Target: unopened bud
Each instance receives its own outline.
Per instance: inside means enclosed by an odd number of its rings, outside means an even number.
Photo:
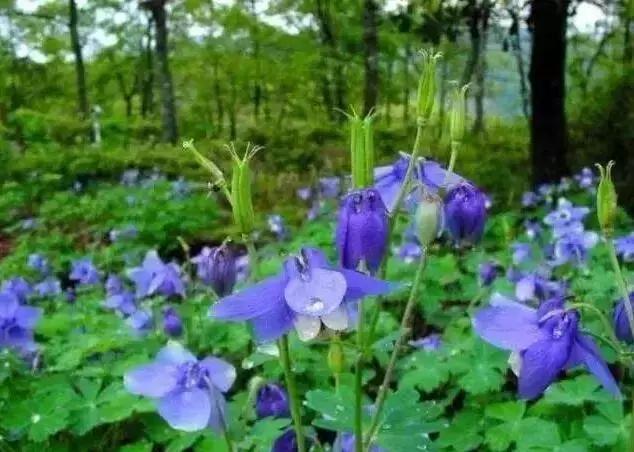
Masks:
[[[351,169],[353,188],[366,188],[373,185],[374,163],[374,147],[373,124],[373,116],[370,114],[363,119],[353,112],[349,117],[350,131],[350,141]]]
[[[334,375],[340,375],[344,370],[345,362],[345,358],[344,354],[343,347],[337,336],[331,340],[327,359],[329,368]]]
[[[416,211],[415,218],[415,224],[418,238],[422,247],[426,247],[435,240],[442,226],[442,201],[437,195],[430,193],[424,193],[421,201]]]
[[[419,121],[425,121],[429,120],[434,108],[436,97],[436,62],[441,57],[441,53],[435,53],[432,51],[423,51],[423,69],[419,80],[417,96],[417,114]]]
[[[600,226],[605,235],[611,236],[617,211],[617,196],[611,175],[611,170],[614,165],[614,161],[610,161],[605,168],[598,164],[596,165],[600,172],[600,181],[597,190],[597,215]]]
[[[244,157],[239,157],[232,146],[229,148],[233,159],[231,189],[231,201],[234,220],[242,234],[248,234],[253,231],[255,219],[252,200],[251,183],[252,176],[249,164],[252,157],[256,154],[259,149],[258,147],[252,147],[248,145]]]

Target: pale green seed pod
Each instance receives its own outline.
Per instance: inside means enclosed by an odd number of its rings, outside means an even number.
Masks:
[[[345,358],[342,344],[337,337],[331,340],[327,358],[328,365],[331,372],[335,375],[339,375],[344,371],[345,363]]]
[[[362,119],[355,113],[349,116],[350,140],[351,171],[353,188],[357,189],[372,186],[374,181],[374,152],[373,117],[371,114]]]
[[[230,150],[233,160],[232,171],[231,194],[231,201],[234,220],[239,229],[242,234],[250,234],[254,229],[255,217],[252,199],[251,182],[252,177],[249,164],[251,159],[260,148],[248,146],[243,158],[239,157],[231,147]]]
[[[365,174],[364,187],[371,187],[374,183],[374,170],[375,160],[374,137],[374,125],[373,121],[374,117],[371,114],[365,117],[363,122],[364,134],[364,156],[365,160],[364,162]]]
[[[427,192],[423,194],[422,199],[417,208],[415,215],[415,225],[418,238],[422,247],[426,247],[430,244],[437,238],[438,234],[442,227],[442,201],[438,195]]]
[[[452,142],[457,143],[461,142],[464,138],[466,117],[465,119],[466,107],[466,93],[468,89],[468,84],[460,88],[455,88],[452,94],[450,117],[450,123],[449,127],[450,131],[450,138]]]
[[[602,230],[607,237],[611,236],[613,231],[617,210],[617,196],[611,175],[611,171],[615,161],[610,161],[605,168],[598,164],[596,165],[600,172],[600,181],[597,190],[597,196],[596,200],[598,221]]]
[[[436,66],[437,60],[441,57],[441,53],[435,53],[432,51],[423,51],[423,69],[419,79],[417,95],[417,116],[419,121],[428,121],[430,118],[434,109],[436,98]]]

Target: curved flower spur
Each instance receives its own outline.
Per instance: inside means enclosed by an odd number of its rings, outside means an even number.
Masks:
[[[353,327],[356,322],[356,303],[364,297],[386,294],[393,288],[392,284],[352,270],[332,267],[321,250],[313,248],[301,248],[299,255],[287,259],[284,263],[282,272],[240,292],[222,299],[210,309],[210,315],[219,319],[231,321],[251,321],[256,339],[260,342],[275,340],[295,327],[301,340],[311,340],[319,334],[323,325],[339,332]]]

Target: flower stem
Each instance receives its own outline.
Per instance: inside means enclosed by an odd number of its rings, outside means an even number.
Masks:
[[[354,431],[356,439],[355,444],[355,452],[362,452],[363,444],[361,439],[363,436],[362,410],[363,392],[363,380],[362,376],[365,353],[364,334],[364,303],[359,303],[357,332],[356,336],[358,349],[357,357],[355,365],[355,384],[354,388],[355,394],[354,417]]]
[[[618,260],[614,243],[612,237],[606,234],[607,245],[613,270],[616,275],[617,285],[623,298],[628,321],[633,338],[634,336],[634,312],[629,299],[629,295],[624,277],[623,276]]]
[[[578,302],[570,304],[570,308],[577,308],[590,310],[598,316],[602,323],[603,327],[606,331],[606,333],[609,337],[609,341],[610,345],[620,356],[622,353],[622,349],[618,340],[614,333],[613,329],[610,323],[601,310],[595,306],[591,304],[587,303]]]
[[[400,325],[401,332],[394,345],[388,366],[387,366],[383,381],[379,390],[375,404],[375,408],[370,427],[364,441],[364,447],[368,449],[379,426],[379,422],[381,414],[387,395],[388,388],[394,371],[400,348],[401,348],[410,331],[409,325],[416,301],[418,292],[426,264],[426,249],[424,249],[421,256],[414,280]]]
[[[257,279],[258,275],[258,265],[259,263],[257,253],[252,239],[245,235],[243,235],[243,242],[247,249],[249,259],[249,263],[250,271],[249,279],[253,281]]]
[[[287,335],[283,335],[281,339],[278,340],[278,346],[280,354],[280,361],[283,368],[287,388],[290,400],[291,416],[293,421],[297,444],[298,452],[306,452],[306,447],[301,416],[301,405],[298,394],[294,375],[292,370],[288,339]]]

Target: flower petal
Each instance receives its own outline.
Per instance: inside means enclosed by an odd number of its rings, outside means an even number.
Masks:
[[[549,338],[541,340],[532,345],[522,353],[522,356],[519,379],[519,394],[521,398],[528,399],[532,399],[538,397],[554,381],[558,374],[565,366],[569,358],[572,346],[572,335],[565,335],[558,339]]]
[[[226,416],[226,402],[222,393],[214,388],[209,389],[209,398],[211,405],[210,410],[210,414],[208,422],[208,427],[218,433],[222,433],[227,427]]]
[[[201,430],[207,427],[210,420],[211,412],[211,404],[209,395],[207,391],[199,388],[191,388],[193,389],[181,391],[175,391],[162,398],[159,402],[158,407],[158,412],[168,423],[173,428],[189,432]]]
[[[124,374],[124,385],[129,392],[136,395],[140,395],[153,398],[159,398],[164,396],[172,391],[176,388],[178,380],[178,371],[176,367],[162,363],[157,362],[141,366]]]
[[[214,357],[208,357],[200,362],[200,365],[208,371],[210,380],[216,388],[223,392],[227,392],[231,387],[235,381],[236,377],[236,370],[234,366],[224,360]]]
[[[499,348],[514,350],[523,350],[529,347],[536,342],[545,338],[547,334],[540,330],[535,311],[527,307],[518,304],[516,306],[510,305],[494,306],[482,309],[475,316],[472,321],[473,327],[477,334],[484,340]]]
[[[331,312],[338,307],[339,307],[346,293],[347,285],[345,277],[340,273],[336,271],[319,268],[313,268],[309,270],[310,272],[310,278],[305,278],[299,277],[290,279],[284,290],[284,298],[291,309],[299,314],[314,316],[320,316]]]
[[[28,329],[33,329],[41,317],[43,309],[29,306],[19,306],[15,312],[15,318],[17,325],[23,328]]]
[[[196,357],[183,346],[179,342],[171,341],[158,352],[156,359],[158,363],[176,366],[188,362],[195,362],[197,361]]]
[[[396,288],[396,285],[364,274],[353,270],[344,269],[340,269],[347,282],[346,300],[349,301],[357,300],[369,296],[380,295],[388,293]]]
[[[342,305],[330,313],[325,315],[320,318],[326,326],[331,329],[338,331],[342,331],[347,329],[349,325],[349,320],[348,313],[346,307]]]
[[[308,341],[313,339],[318,336],[321,328],[321,320],[317,317],[313,317],[301,315],[297,315],[294,320],[294,326],[301,341]]]
[[[284,304],[283,294],[286,283],[286,279],[282,276],[278,275],[264,280],[256,284],[237,293],[221,299],[212,307],[210,312],[212,316],[221,319],[233,321],[239,321],[251,319],[261,316],[279,307],[280,303]]]
[[[587,367],[588,371],[592,373],[607,390],[616,397],[621,398],[622,396],[618,385],[609,369],[601,356],[600,351],[594,342],[589,336],[582,334],[577,334],[573,346],[571,356],[575,357]],[[571,359],[568,363],[572,364],[577,360]]]
[[[278,338],[293,328],[293,313],[285,302],[282,299],[281,302],[276,304],[271,310],[264,315],[255,318],[251,320],[255,337],[258,342],[267,342]]]

